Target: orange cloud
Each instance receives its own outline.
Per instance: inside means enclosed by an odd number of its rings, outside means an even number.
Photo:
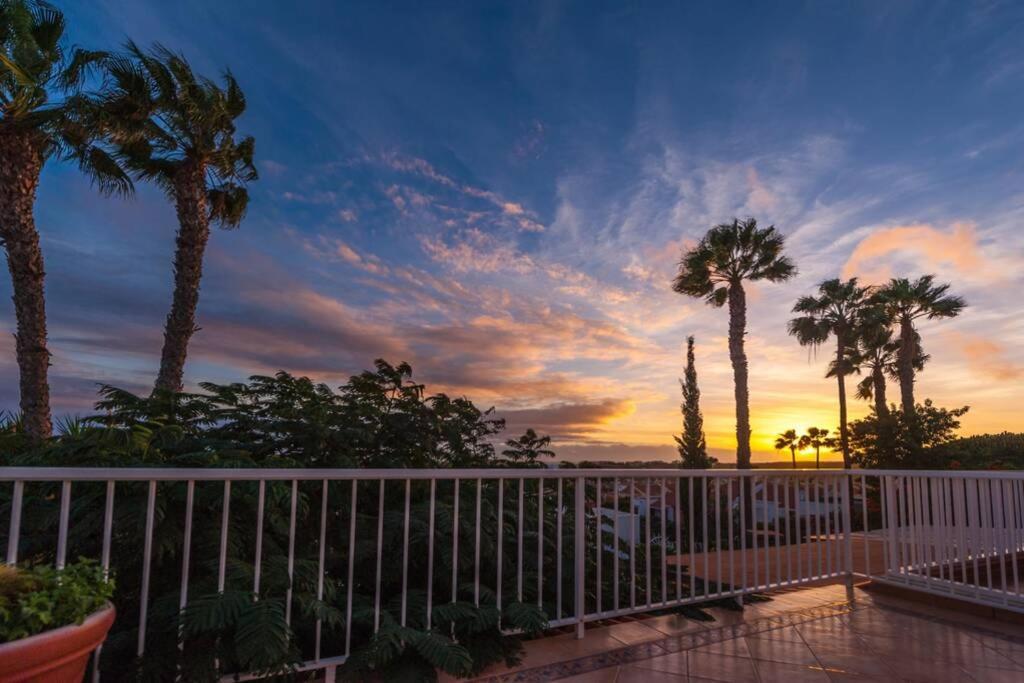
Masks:
[[[946,334],[973,370],[1000,381],[1024,379],[1024,368],[1007,357],[1007,350],[1003,345],[990,339],[961,332],[950,332]]]
[[[874,281],[885,280],[892,276],[891,264],[885,262],[885,257],[898,252],[913,252],[924,260],[927,268],[935,268],[942,265],[948,265],[965,274],[976,274],[983,265],[983,258],[980,252],[974,224],[967,222],[953,223],[951,231],[944,231],[927,224],[917,224],[879,229],[871,233],[858,244],[844,266],[842,272],[844,279],[855,276]]]

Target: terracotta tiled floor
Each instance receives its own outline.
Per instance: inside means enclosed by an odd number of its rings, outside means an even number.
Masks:
[[[850,603],[843,586],[827,586],[776,594],[771,602],[750,604],[742,613],[715,608],[715,622],[700,622],[673,615],[590,628],[582,641],[569,634],[530,641],[522,664],[514,669],[494,668],[478,680],[493,681],[535,681],[558,680],[576,683],[742,682],[865,681],[981,682],[1024,681],[1024,627],[858,590]]]

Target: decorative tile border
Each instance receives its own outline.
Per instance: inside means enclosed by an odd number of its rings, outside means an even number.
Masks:
[[[530,683],[555,680],[606,668],[644,660],[677,651],[694,649],[703,646],[800,624],[827,617],[840,616],[868,606],[844,601],[821,605],[763,617],[746,622],[679,635],[615,649],[566,661],[475,679],[480,683]]]

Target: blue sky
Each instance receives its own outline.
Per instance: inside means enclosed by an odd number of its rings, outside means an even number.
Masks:
[[[1014,3],[604,3],[408,3],[154,2],[57,3],[66,11],[72,43],[110,49],[130,37],[142,45],[162,41],[211,77],[230,67],[249,100],[239,131],[256,136],[260,180],[251,186],[252,206],[240,230],[217,232],[211,241],[187,379],[223,381],[284,369],[336,383],[380,357],[409,361],[428,386],[494,405],[518,428],[531,424],[555,436],[564,454],[593,457],[671,457],[685,334],[695,334],[709,441],[723,455],[732,448],[732,385],[725,344],[726,313],[670,293],[669,284],[679,253],[714,223],[750,215],[783,231],[801,274],[789,284],[753,286],[748,337],[755,451],[768,458],[773,433],[790,427],[835,426],[835,388],[823,378],[825,357],[811,357],[784,334],[792,302],[826,277],[859,275],[867,282],[931,272],[952,283],[971,305],[958,320],[924,324],[922,334],[933,361],[921,376],[919,393],[947,406],[970,404],[966,431],[1023,430],[1024,322],[1021,309],[1024,201],[1024,48],[1024,7]],[[143,391],[153,382],[170,290],[175,214],[157,190],[143,186],[133,201],[101,199],[70,166],[48,165],[36,209],[47,265],[54,401],[58,412],[87,412],[98,381]],[[0,408],[17,404],[12,340],[0,341]],[[0,308],[0,328],[14,329],[10,305]]]

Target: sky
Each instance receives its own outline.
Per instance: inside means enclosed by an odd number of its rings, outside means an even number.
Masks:
[[[813,354],[785,333],[793,302],[826,278],[858,276],[864,284],[932,272],[970,304],[958,319],[922,323],[923,344],[933,358],[918,380],[918,396],[948,407],[970,405],[963,432],[1024,431],[1024,228],[1024,8],[1017,2],[773,3],[432,2],[428,3],[101,0],[55,3],[66,12],[71,43],[108,50],[130,38],[145,46],[157,41],[185,55],[197,71],[215,77],[230,67],[248,97],[238,132],[255,136],[259,180],[252,184],[249,214],[238,230],[217,230],[210,242],[186,381],[228,382],[283,369],[337,385],[378,358],[409,362],[427,389],[465,396],[509,419],[509,437],[529,426],[552,436],[560,457],[621,460],[674,458],[686,335],[694,335],[708,446],[724,462],[735,453],[733,387],[726,343],[727,313],[670,291],[680,254],[714,224],[750,216],[781,231],[800,275],[785,284],[757,283],[748,287],[748,350],[754,460],[780,459],[771,444],[777,431],[838,424],[836,384],[824,377],[829,348]],[[163,194],[145,185],[129,200],[101,198],[71,165],[52,162],[44,170],[35,211],[46,261],[53,406],[56,413],[88,414],[99,382],[147,392],[155,376],[171,289],[175,215]],[[0,409],[18,405],[9,279],[0,283]],[[851,397],[851,418],[865,414],[867,405]]]

